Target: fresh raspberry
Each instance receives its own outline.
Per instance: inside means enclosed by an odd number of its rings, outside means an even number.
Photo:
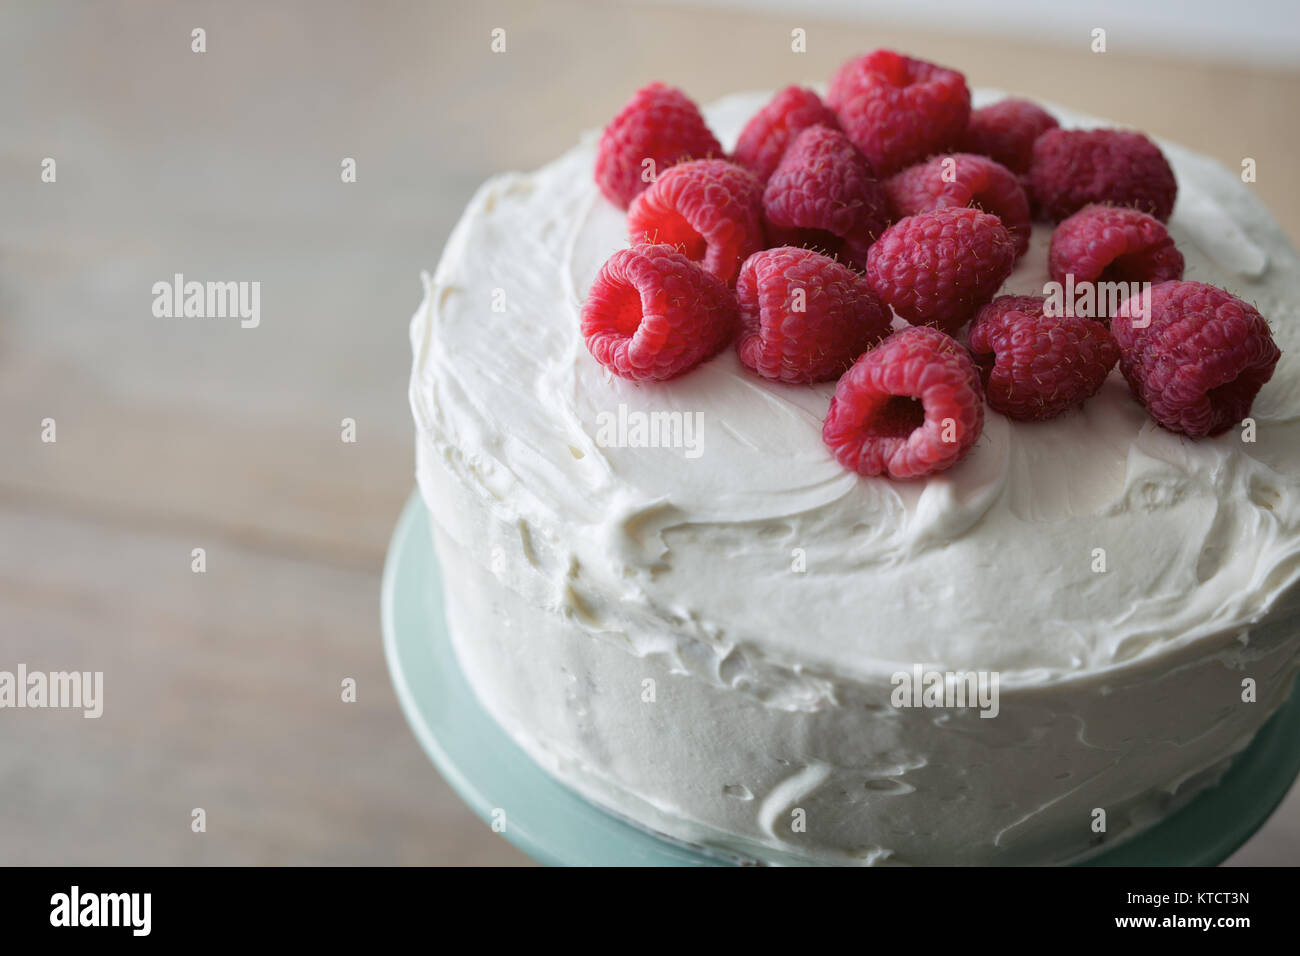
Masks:
[[[736,347],[742,364],[767,379],[790,383],[808,383],[837,379],[860,355],[890,332],[891,316],[860,274],[830,258],[805,249],[782,247],[754,253],[743,265],[736,286],[741,327]]]
[[[764,182],[771,176],[791,142],[802,130],[815,125],[822,125],[834,129],[840,128],[835,114],[813,90],[790,85],[778,93],[757,113],[752,117],[741,132],[733,154],[733,161],[747,168]]]
[[[967,125],[970,114],[970,95],[964,77],[958,72],[887,50],[878,50],[845,63],[832,78],[827,99],[848,136],[868,158],[878,174],[885,176],[919,161],[934,153],[949,150],[956,145]]]
[[[1153,217],[1135,209],[1090,204],[1063,221],[1053,231],[1049,252],[1049,270],[1053,280],[1065,284],[1067,275],[1073,275],[1075,284],[1097,282],[1145,282],[1158,283],[1182,278],[1185,261],[1163,224]]]
[[[874,291],[902,318],[915,325],[933,325],[950,333],[958,331],[980,306],[990,300],[1015,265],[1015,244],[998,217],[967,207],[947,207],[901,219],[888,229],[869,250],[866,275]]]
[[[888,199],[871,166],[842,132],[816,125],[801,132],[791,144],[764,189],[763,204],[768,237],[772,244],[813,247],[860,269],[865,262],[867,250],[889,223]]]
[[[1030,172],[1031,190],[1043,213],[1056,222],[1091,203],[1133,207],[1166,222],[1173,208],[1177,187],[1173,171],[1160,149],[1141,133],[1111,129],[1081,130],[1053,129],[1044,133],[1034,142]]]
[[[1017,177],[1003,166],[986,157],[967,153],[958,153],[936,157],[894,175],[885,184],[896,216],[902,217],[949,206],[970,206],[997,216],[1015,241],[1017,258],[1027,250],[1032,230],[1028,199]]]
[[[762,186],[749,171],[724,160],[689,160],[665,171],[651,187],[634,199],[626,217],[631,241],[672,245],[693,261],[701,261],[704,268],[729,284],[733,282],[740,266],[748,256],[765,245],[762,221]]]
[[[944,470],[956,463],[978,439],[983,425],[983,405],[978,373],[967,352],[953,338],[933,328],[917,327],[901,330],[859,358],[839,380],[823,428],[823,439],[841,465],[866,477],[883,474],[893,478],[913,478]]]
[[[1087,318],[1045,316],[1043,296],[1002,296],[980,309],[969,330],[968,345],[975,362],[979,366],[989,406],[1017,421],[1036,421],[1052,418],[1092,397],[1100,388],[1118,359],[1118,348],[1104,324]]]
[[[1120,350],[1120,367],[1133,393],[1156,422],[1167,429],[1194,437],[1219,435],[1247,418],[1256,394],[1271,377],[1280,354],[1266,321],[1254,307],[1217,287],[1194,281],[1171,281],[1152,287],[1148,310],[1137,295],[1125,302],[1112,321],[1112,330]]]
[[[1024,99],[1009,98],[972,111],[969,124],[961,140],[961,147],[963,151],[987,156],[1019,175],[1028,172],[1031,164],[1033,144],[1042,133],[1059,125],[1056,119],[1036,104]]]
[[[581,310],[581,330],[589,350],[599,363],[620,376],[635,380],[663,381],[679,375],[723,350],[735,334],[737,315],[736,299],[724,283],[670,246],[645,244],[615,252],[602,267]]]
[[[680,161],[691,158],[722,157],[724,152],[719,142],[708,128],[697,106],[679,90],[656,82],[641,88],[606,127],[599,142],[595,168],[595,180],[604,195],[623,209],[658,176]]]

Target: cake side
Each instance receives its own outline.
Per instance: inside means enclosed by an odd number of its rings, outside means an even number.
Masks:
[[[1287,695],[1296,675],[1295,616],[1252,634],[1249,648],[1232,639],[1212,654],[1179,654],[1162,674],[1098,689],[1075,682],[1002,695],[997,719],[985,720],[974,710],[941,711],[892,707],[889,687],[838,686],[836,703],[811,710],[785,710],[687,674],[670,655],[633,656],[615,642],[595,640],[559,615],[520,598],[438,527],[435,531],[452,641],[464,673],[488,711],[533,760],[586,798],[646,828],[692,844],[763,862],[847,865],[1038,865],[1074,862],[1137,835],[1213,783]],[[1238,681],[1248,673],[1260,686],[1258,703],[1241,705]],[[1106,833],[1092,831],[1097,808],[1106,812]]]

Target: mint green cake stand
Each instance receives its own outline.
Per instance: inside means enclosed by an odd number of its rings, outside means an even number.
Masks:
[[[504,837],[534,860],[547,865],[726,866],[740,862],[656,835],[593,805],[543,771],[505,733],[480,704],[460,670],[447,633],[439,568],[423,503],[415,493],[405,507],[392,538],[383,575],[381,612],[385,654],[399,701],[415,735],[447,782],[486,823],[496,807],[511,807]],[[1269,817],[1300,772],[1300,693],[1291,696],[1219,783],[1159,824],[1119,846],[1085,861],[1088,866],[1203,866],[1219,864],[1244,843]]]

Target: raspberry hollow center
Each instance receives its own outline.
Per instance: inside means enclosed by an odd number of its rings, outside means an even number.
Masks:
[[[642,300],[638,289],[630,285],[623,285],[619,289],[616,299],[609,304],[610,325],[620,336],[633,337],[640,326],[643,316]]]
[[[658,223],[657,234],[649,237],[647,241],[672,245],[688,258],[699,262],[706,257],[709,242],[680,214],[670,214],[663,217]]]
[[[1232,379],[1207,391],[1206,395],[1215,419],[1213,434],[1218,434],[1237,423],[1248,415],[1255,396],[1270,377],[1272,369],[1246,368]]]
[[[1144,248],[1138,251],[1127,253],[1116,257],[1104,268],[1098,279],[1099,282],[1140,282],[1150,278],[1151,265],[1149,248]]]
[[[873,65],[878,74],[890,84],[897,87],[905,87],[910,85],[914,82],[914,78],[907,62],[904,58],[896,54],[888,54],[877,58]]]
[[[864,423],[864,431],[870,436],[888,438],[905,438],[925,423],[925,407],[920,400],[910,396],[894,395],[881,402],[873,411]]]

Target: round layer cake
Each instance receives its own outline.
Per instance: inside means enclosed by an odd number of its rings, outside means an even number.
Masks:
[[[990,412],[976,447],[952,470],[911,482],[859,477],[837,465],[820,434],[834,385],[786,386],[754,378],[729,350],[672,383],[640,384],[613,377],[589,355],[579,331],[580,304],[606,257],[627,244],[624,216],[592,183],[595,135],[536,173],[499,176],[480,188],[453,234],[411,326],[418,476],[440,557],[452,643],[480,702],[536,762],[595,803],[664,835],[755,861],[848,864],[1025,864],[1074,861],[1135,834],[1214,781],[1290,693],[1300,659],[1300,391],[1297,253],[1239,178],[1206,158],[1162,142],[1180,185],[1169,229],[1186,259],[1186,278],[1219,285],[1255,305],[1270,321],[1283,357],[1252,408],[1253,426],[1194,441],[1152,423],[1116,370],[1086,405],[1049,422],[1019,423]],[[971,672],[997,693],[981,706],[898,706],[907,679],[951,690]],[[1043,293],[1051,228],[1041,224],[1002,293]],[[704,112],[726,149],[766,95],[728,97]],[[1106,124],[1053,108],[1064,127]],[[977,107],[999,95],[976,90]]]

